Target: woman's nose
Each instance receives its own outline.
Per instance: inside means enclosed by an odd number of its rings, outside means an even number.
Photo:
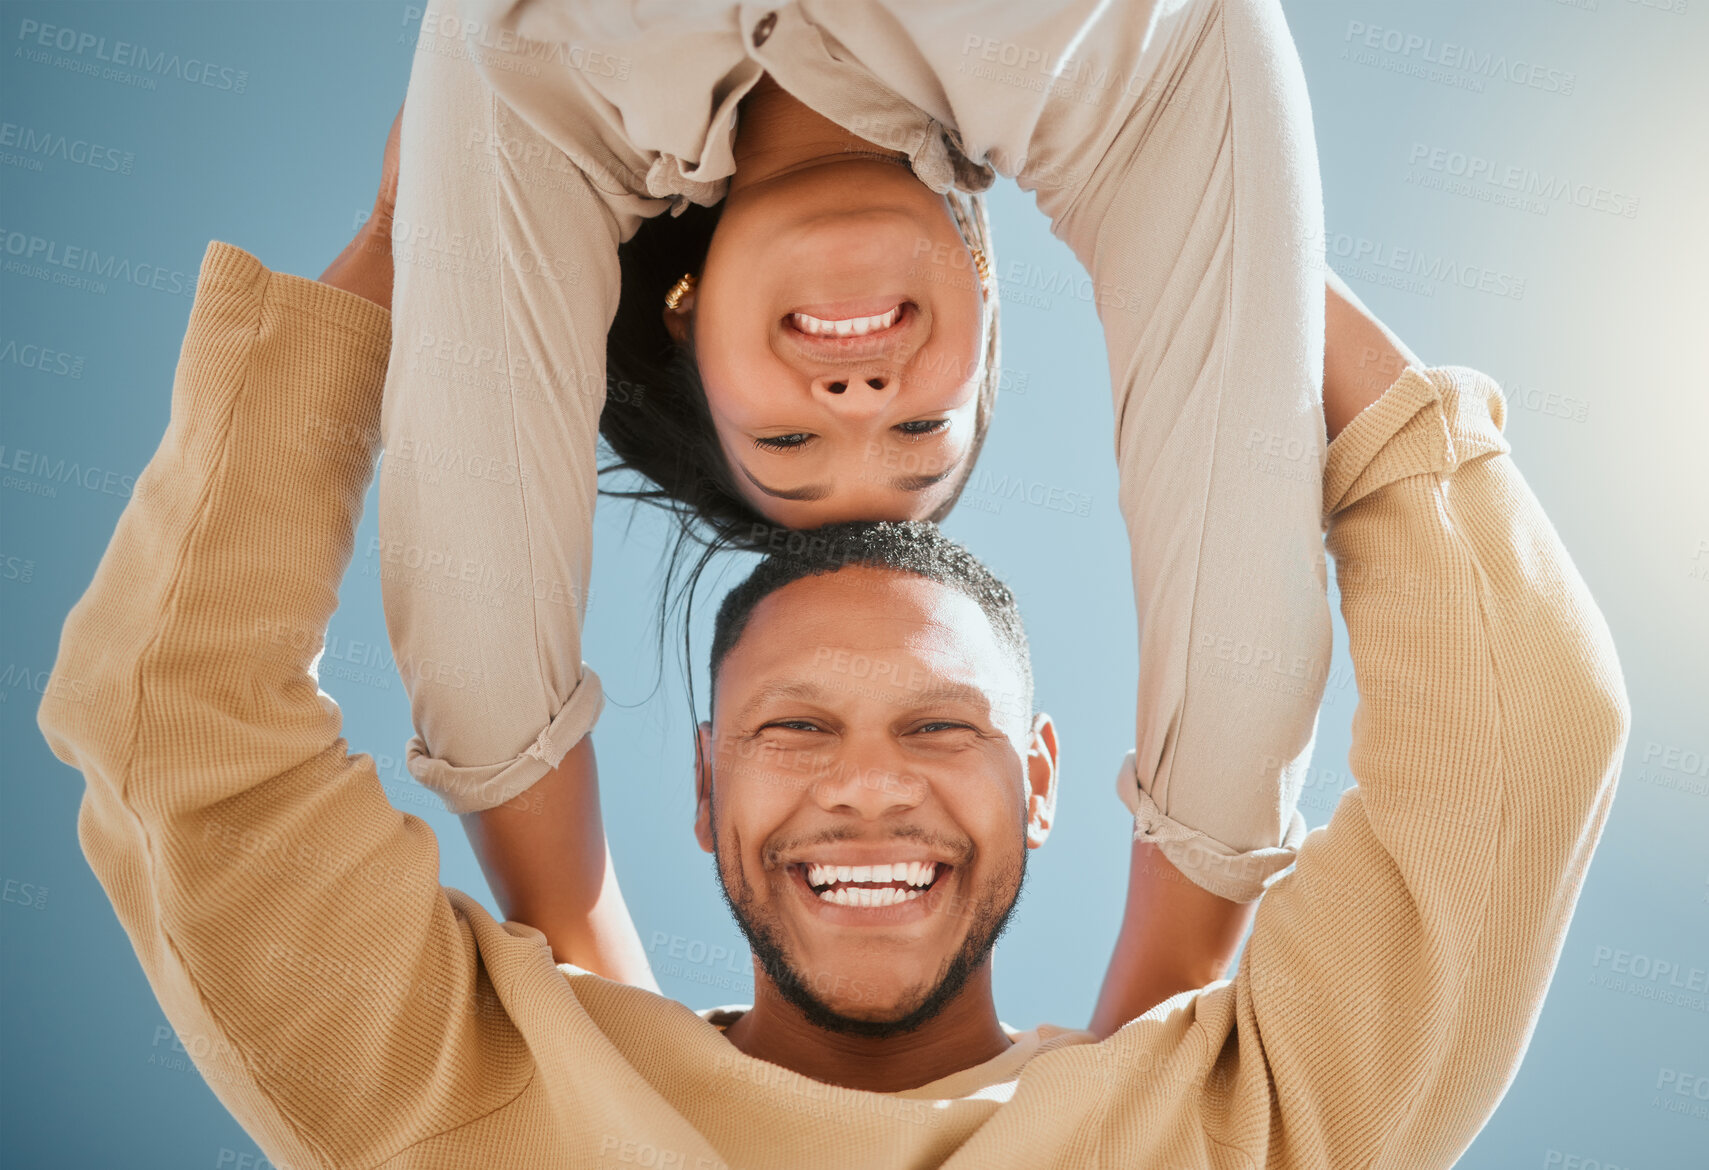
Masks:
[[[865,415],[877,412],[892,399],[899,388],[899,380],[893,372],[883,370],[855,371],[843,370],[821,376],[812,382],[812,395],[840,413],[855,415]]]

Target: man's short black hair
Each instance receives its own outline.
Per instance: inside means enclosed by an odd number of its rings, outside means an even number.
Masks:
[[[915,575],[954,589],[974,600],[988,618],[1001,643],[1013,653],[1022,677],[1026,712],[1031,712],[1033,683],[1028,645],[1016,599],[1008,587],[964,547],[944,536],[936,524],[929,521],[880,522],[856,520],[804,531],[757,525],[753,545],[770,550],[748,577],[724,596],[715,621],[710,667],[714,688],[722,662],[741,637],[757,604],[767,596],[794,581],[851,567],[876,568]]]

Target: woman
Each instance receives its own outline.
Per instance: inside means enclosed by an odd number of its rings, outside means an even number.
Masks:
[[[541,782],[591,792],[590,730],[602,703],[597,679],[578,657],[594,498],[596,429],[687,518],[728,541],[842,519],[941,517],[963,485],[988,422],[996,375],[995,266],[976,196],[1000,173],[1029,190],[1088,272],[1069,287],[1098,304],[1111,362],[1122,509],[1129,523],[1141,634],[1137,743],[1119,779],[1160,882],[1211,898],[1218,937],[1233,938],[1265,883],[1290,862],[1304,827],[1293,807],[1329,655],[1316,480],[1260,457],[1272,445],[1321,457],[1322,209],[1303,78],[1274,0],[1234,0],[1156,11],[1151,4],[1098,7],[1091,17],[1016,3],[944,10],[848,3],[764,12],[722,8],[641,27],[626,7],[435,3],[425,16],[402,129],[404,172],[392,237],[398,257],[380,516],[388,624],[413,697],[412,772],[489,835],[483,815]],[[1284,687],[1252,664],[1288,663]],[[590,870],[584,902],[607,887]]]

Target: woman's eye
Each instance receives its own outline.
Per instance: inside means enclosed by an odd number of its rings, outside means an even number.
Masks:
[[[799,447],[813,437],[811,434],[802,432],[776,436],[758,437],[754,439],[756,446],[777,450]]]
[[[907,422],[898,425],[897,429],[908,435],[915,436],[931,434],[947,428],[949,424],[949,419],[938,419],[936,420],[920,420]]]

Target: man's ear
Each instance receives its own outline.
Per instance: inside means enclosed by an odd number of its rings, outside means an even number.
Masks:
[[[667,307],[662,310],[663,320],[667,332],[678,345],[690,345],[690,335],[689,330],[696,298],[695,290],[690,288],[680,299],[675,309]]]
[[[709,722],[702,721],[698,724],[696,740],[697,744],[695,768],[696,808],[694,831],[701,848],[708,853],[714,853],[714,848],[711,824],[713,769],[712,752],[713,746],[712,727]]]
[[[1058,741],[1053,721],[1043,712],[1035,716],[1026,760],[1027,776],[1027,842],[1029,848],[1037,848],[1044,843],[1054,822],[1054,811],[1056,806],[1059,759]]]

